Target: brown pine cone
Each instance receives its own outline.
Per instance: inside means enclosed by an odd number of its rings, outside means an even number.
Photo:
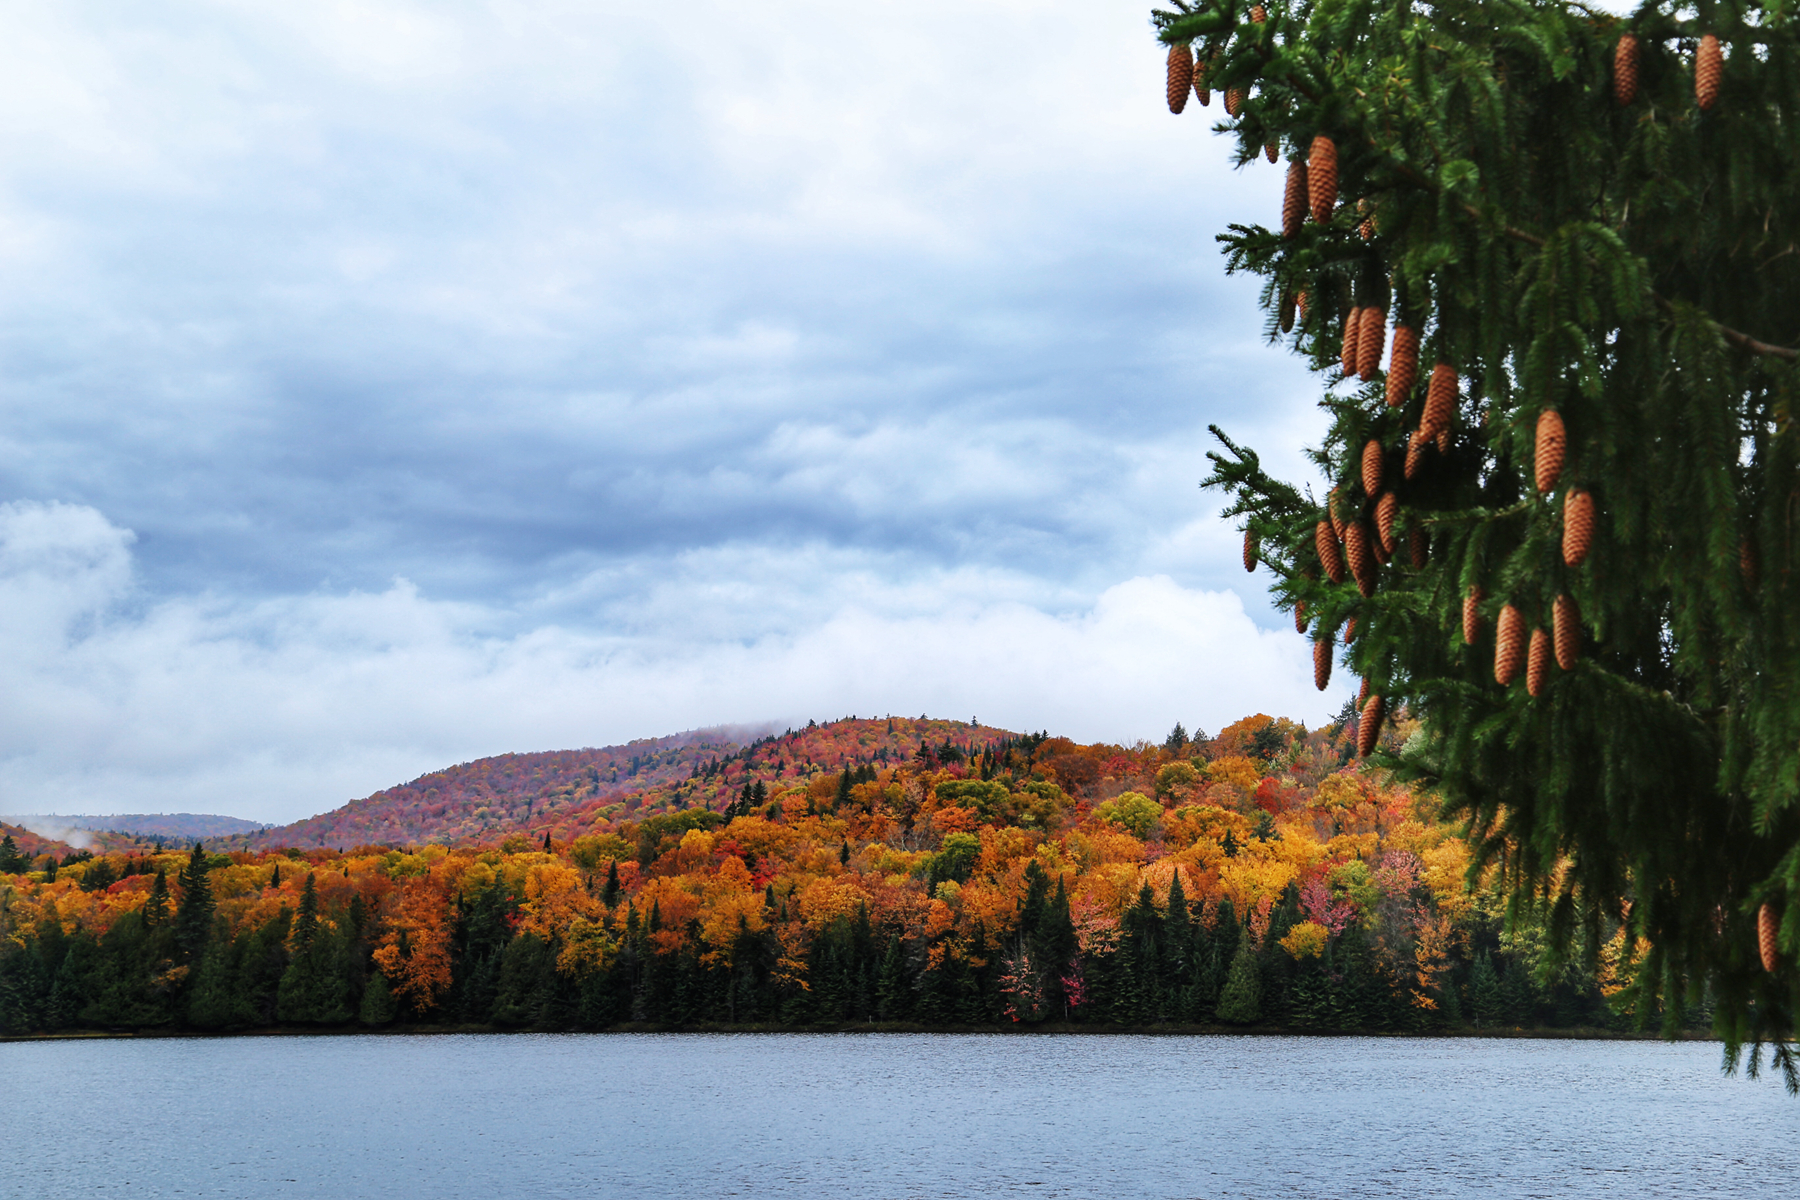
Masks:
[[[1553,604],[1553,626],[1555,657],[1558,667],[1564,671],[1572,671],[1579,657],[1581,645],[1581,634],[1578,609],[1572,598],[1566,594],[1559,594]]]
[[[1374,593],[1377,574],[1377,565],[1370,549],[1370,539],[1364,521],[1356,520],[1345,524],[1345,540],[1350,569],[1361,595],[1367,597]]]
[[[1194,60],[1190,47],[1184,44],[1170,45],[1167,58],[1166,77],[1166,96],[1169,109],[1174,115],[1183,112],[1193,80]]]
[[[1376,747],[1380,729],[1385,713],[1384,699],[1378,695],[1372,695],[1363,707],[1359,721],[1358,738],[1358,756],[1364,758],[1368,757]]]
[[[1447,455],[1450,450],[1450,431],[1447,426],[1439,429],[1434,440],[1438,453]]]
[[[1315,137],[1311,145],[1308,164],[1308,188],[1310,209],[1313,221],[1323,224],[1329,221],[1337,198],[1338,172],[1337,149],[1331,138],[1320,135]]]
[[[1370,439],[1365,445],[1361,460],[1361,471],[1363,488],[1366,496],[1373,497],[1380,495],[1383,472],[1384,449],[1378,440]]]
[[[1211,91],[1206,85],[1206,78],[1216,59],[1216,54],[1214,60],[1204,60],[1196,59],[1193,87],[1194,91],[1202,106],[1209,106],[1210,102]]]
[[[1329,521],[1322,520],[1317,523],[1315,538],[1315,546],[1321,565],[1331,583],[1343,583],[1345,576],[1345,568],[1338,544]]]
[[[1356,702],[1356,708],[1359,712],[1365,705],[1371,690],[1371,684],[1369,678],[1363,677]]]
[[[1258,549],[1254,536],[1250,530],[1246,529],[1244,537],[1243,554],[1243,562],[1246,572],[1253,573],[1256,569],[1258,558]]]
[[[1305,220],[1308,205],[1307,188],[1307,167],[1305,162],[1297,160],[1289,164],[1286,181],[1282,212],[1282,237],[1290,239],[1298,235]]]
[[[1250,12],[1250,18],[1253,23],[1260,24],[1266,22],[1266,12],[1264,8],[1261,4],[1256,4],[1251,7]]]
[[[1239,115],[1247,96],[1247,90],[1242,88],[1228,88],[1225,92],[1225,106],[1228,116],[1235,118]]]
[[[1631,105],[1635,98],[1638,85],[1638,40],[1629,32],[1620,37],[1615,50],[1613,87],[1617,103],[1622,107]]]
[[[1356,616],[1351,616],[1346,621],[1343,632],[1343,640],[1344,644],[1349,645],[1354,639],[1357,630],[1358,620]]]
[[[1714,105],[1718,97],[1724,63],[1721,43],[1715,35],[1709,33],[1702,38],[1696,54],[1695,75],[1696,98],[1701,111],[1709,111]]]
[[[1344,519],[1342,515],[1342,504],[1340,498],[1340,489],[1334,487],[1328,496],[1327,516],[1331,524],[1334,535],[1338,542],[1342,542],[1344,538]]]
[[[1571,489],[1564,501],[1562,552],[1565,564],[1572,567],[1580,565],[1590,552],[1597,524],[1595,505],[1591,493],[1578,489]]]
[[[1306,320],[1309,309],[1309,296],[1308,291],[1303,289],[1297,294],[1297,302],[1299,318],[1303,322]]]
[[[1779,920],[1770,904],[1764,903],[1759,907],[1757,924],[1759,949],[1762,964],[1766,972],[1773,974],[1779,971],[1781,964],[1778,939],[1779,933]]]
[[[1314,682],[1317,690],[1324,691],[1328,686],[1332,668],[1332,645],[1329,638],[1321,638],[1315,641],[1313,650],[1314,666]]]
[[[1306,605],[1304,601],[1296,601],[1294,612],[1296,632],[1304,634],[1306,630]]]
[[[1524,620],[1520,610],[1508,603],[1502,609],[1499,615],[1496,638],[1495,679],[1503,687],[1508,686],[1516,679],[1523,664],[1526,651],[1526,637]]]
[[[1528,694],[1535,698],[1541,695],[1547,683],[1552,652],[1550,635],[1541,628],[1534,628],[1530,636],[1527,671],[1527,682]]]
[[[1359,233],[1363,240],[1371,240],[1375,232],[1374,220],[1371,214],[1372,208],[1370,201],[1365,198],[1357,201],[1357,210],[1360,217],[1358,227]]]
[[[1566,456],[1567,438],[1563,420],[1555,410],[1546,409],[1537,421],[1534,457],[1535,484],[1538,492],[1545,493],[1553,490],[1560,476]]]
[[[1485,598],[1483,590],[1478,586],[1472,585],[1463,601],[1462,612],[1462,624],[1464,643],[1472,646],[1479,636],[1481,625],[1480,605]]]
[[[1389,554],[1393,553],[1396,544],[1394,536],[1394,525],[1398,510],[1398,500],[1394,492],[1388,491],[1381,496],[1376,507],[1376,525],[1378,537],[1384,551]]]
[[[1428,438],[1435,437],[1439,430],[1447,429],[1454,408],[1459,386],[1458,378],[1454,368],[1441,361],[1435,365],[1429,382],[1426,402],[1419,429]]]
[[[1755,591],[1760,579],[1760,561],[1756,545],[1753,539],[1747,536],[1740,541],[1739,560],[1740,572],[1747,588]]]
[[[1410,436],[1403,471],[1404,479],[1411,480],[1416,476],[1422,465],[1425,446],[1429,444],[1430,439],[1422,436],[1416,431]]]
[[[1347,377],[1355,373],[1357,363],[1362,313],[1362,308],[1352,307],[1344,322],[1344,337],[1340,361],[1343,376]]]
[[[1357,373],[1360,379],[1366,382],[1372,380],[1379,369],[1382,350],[1386,339],[1385,311],[1375,306],[1367,306],[1363,311],[1357,346]]]
[[[1386,383],[1386,403],[1391,408],[1403,407],[1417,380],[1418,356],[1420,336],[1418,329],[1404,325],[1397,325],[1394,331]]]
[[[1279,143],[1275,142],[1270,142],[1265,145],[1264,151],[1267,161],[1272,164],[1278,162],[1279,152]]]
[[[1408,532],[1409,552],[1413,568],[1418,571],[1426,566],[1429,558],[1429,536],[1421,525],[1413,525]]]
[[[1294,293],[1285,289],[1281,293],[1279,304],[1279,328],[1282,333],[1289,333],[1294,328],[1296,304]]]

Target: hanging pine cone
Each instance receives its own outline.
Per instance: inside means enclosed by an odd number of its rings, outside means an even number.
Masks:
[[[1373,218],[1371,214],[1372,208],[1370,201],[1365,198],[1357,201],[1357,207],[1359,218],[1358,231],[1363,240],[1371,240],[1375,233],[1375,228]]]
[[[1365,676],[1361,682],[1356,703],[1356,708],[1359,713],[1365,705],[1371,690],[1371,684],[1369,678]]]
[[[1566,430],[1562,419],[1557,411],[1546,409],[1539,417],[1536,428],[1534,459],[1535,484],[1538,492],[1545,493],[1554,490],[1564,464],[1567,445]]]
[[[1279,143],[1275,142],[1268,142],[1264,148],[1265,156],[1268,162],[1272,164],[1278,162],[1279,152]]]
[[[1403,471],[1404,478],[1410,480],[1415,477],[1422,465],[1424,449],[1430,439],[1416,431],[1410,436]]]
[[[1695,75],[1696,98],[1701,111],[1709,111],[1714,105],[1718,97],[1723,69],[1723,53],[1721,43],[1715,35],[1709,33],[1703,36],[1696,54]]]
[[[1439,431],[1448,428],[1458,390],[1458,379],[1454,368],[1441,361],[1434,366],[1428,387],[1427,397],[1419,430],[1428,438],[1435,437]]]
[[[1757,925],[1759,949],[1762,964],[1766,972],[1773,974],[1779,971],[1781,963],[1778,943],[1779,921],[1771,905],[1765,902],[1759,907]]]
[[[1365,445],[1362,455],[1361,464],[1362,483],[1366,497],[1375,497],[1380,493],[1383,473],[1384,457],[1383,448],[1378,440],[1370,439]]]
[[[1760,561],[1755,542],[1747,536],[1740,541],[1739,558],[1740,573],[1747,588],[1754,591],[1760,581]]]
[[[1479,636],[1481,625],[1480,605],[1485,598],[1483,590],[1478,586],[1472,585],[1464,598],[1462,608],[1462,625],[1464,644],[1473,645]]]
[[[1590,492],[1572,488],[1565,499],[1563,519],[1562,552],[1565,564],[1572,567],[1581,565],[1591,549],[1596,527],[1596,515],[1594,502]]]
[[[1331,524],[1334,535],[1337,541],[1341,543],[1344,538],[1344,519],[1342,513],[1342,505],[1340,499],[1340,489],[1334,487],[1328,495],[1327,516]]]
[[[1333,533],[1330,522],[1322,520],[1317,523],[1315,538],[1316,551],[1328,579],[1333,583],[1343,583],[1345,576],[1345,567],[1336,537]]]
[[[1617,103],[1622,107],[1631,105],[1635,98],[1638,85],[1638,40],[1629,32],[1620,37],[1615,50],[1613,86]]]
[[[1447,455],[1450,450],[1450,431],[1447,426],[1439,429],[1434,440],[1435,445],[1439,453]]]
[[[1535,628],[1530,636],[1527,671],[1527,684],[1528,694],[1535,698],[1540,696],[1547,684],[1552,653],[1551,638],[1543,628]]]
[[[1374,593],[1377,574],[1377,565],[1370,548],[1370,540],[1366,526],[1360,519],[1345,524],[1345,542],[1350,569],[1361,595],[1367,597]]]
[[[1266,12],[1264,8],[1260,3],[1252,6],[1250,13],[1250,18],[1253,23],[1260,24],[1266,22]]]
[[[1572,671],[1579,657],[1581,642],[1581,635],[1578,609],[1572,598],[1566,594],[1559,594],[1553,603],[1553,625],[1555,656],[1558,667],[1564,671]]]
[[[1416,382],[1420,336],[1418,329],[1405,325],[1396,325],[1394,332],[1386,382],[1386,403],[1391,408],[1398,408],[1404,405]]]
[[[1384,551],[1391,555],[1395,547],[1394,526],[1398,510],[1398,500],[1394,492],[1388,491],[1381,496],[1376,507],[1376,526],[1378,537]]]
[[[1343,640],[1344,644],[1348,645],[1353,641],[1356,634],[1358,624],[1358,620],[1356,616],[1351,616],[1346,621],[1343,632]]]
[[[1508,603],[1502,609],[1499,615],[1496,639],[1495,680],[1502,686],[1509,686],[1517,677],[1523,664],[1527,647],[1524,620],[1520,610]]]
[[[1352,307],[1344,322],[1344,338],[1340,361],[1343,376],[1347,377],[1355,373],[1357,363],[1362,314],[1362,308]]]
[[[1228,88],[1225,92],[1225,107],[1229,117],[1236,118],[1240,113],[1247,96],[1247,90],[1242,88]]]
[[[1194,70],[1194,60],[1190,47],[1182,43],[1169,47],[1167,62],[1166,85],[1167,104],[1172,114],[1179,114],[1183,112],[1193,80]]]
[[[1385,713],[1383,698],[1377,694],[1369,697],[1361,712],[1358,731],[1358,756],[1364,758],[1368,757],[1376,747],[1380,729]]]
[[[1246,529],[1244,537],[1243,554],[1243,562],[1246,572],[1251,573],[1255,571],[1258,560],[1258,548],[1253,534],[1250,530]]]
[[[1298,235],[1307,216],[1307,165],[1302,161],[1297,160],[1289,164],[1285,187],[1282,214],[1282,237],[1290,239]]]
[[[1330,138],[1320,135],[1315,137],[1311,145],[1308,164],[1308,186],[1310,210],[1314,221],[1323,224],[1329,221],[1337,197],[1338,173],[1337,148]]]
[[[1303,289],[1297,294],[1297,304],[1299,317],[1302,322],[1306,320],[1309,309],[1309,296],[1308,291]]]
[[[1306,630],[1306,605],[1304,601],[1296,601],[1294,612],[1296,632],[1304,634]]]
[[[1372,380],[1379,368],[1382,351],[1386,340],[1385,311],[1376,306],[1367,306],[1363,310],[1357,350],[1357,373],[1360,379],[1366,382]]]
[[[1408,532],[1409,552],[1413,568],[1421,571],[1427,564],[1429,557],[1429,536],[1421,525],[1413,525]]]
[[[1313,650],[1314,666],[1314,682],[1317,690],[1324,691],[1328,686],[1332,668],[1332,646],[1329,638],[1321,638],[1315,641]]]
[[[1294,293],[1284,288],[1280,294],[1279,305],[1279,328],[1283,334],[1291,332],[1295,323],[1296,303]]]
[[[1206,60],[1196,59],[1193,86],[1196,95],[1203,107],[1210,105],[1211,90],[1206,85],[1206,78],[1216,61],[1216,54],[1213,59]]]

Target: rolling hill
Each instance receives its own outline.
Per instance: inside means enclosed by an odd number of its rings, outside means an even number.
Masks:
[[[1001,729],[948,720],[851,717],[776,734],[757,727],[717,727],[601,748],[499,755],[445,768],[290,825],[208,840],[218,849],[427,844],[461,845],[497,840],[513,832],[567,839],[588,831],[596,821],[697,805],[721,810],[741,795],[745,784],[790,787],[822,772],[841,772],[845,767],[911,760],[924,742],[935,748],[979,745],[1013,736]]]

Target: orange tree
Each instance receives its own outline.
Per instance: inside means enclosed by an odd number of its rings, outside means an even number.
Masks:
[[[1345,660],[1371,687],[1362,719],[1366,754],[1384,712],[1403,702],[1426,728],[1387,764],[1431,784],[1477,835],[1477,871],[1497,867],[1518,905],[1543,905],[1563,951],[1593,956],[1620,925],[1645,957],[1628,1003],[1675,1028],[1686,1004],[1709,1003],[1731,1067],[1769,1043],[1791,1091],[1800,1087],[1791,1050],[1800,924],[1800,587],[1800,433],[1792,419],[1800,320],[1800,54],[1786,3],[1659,2],[1618,17],[1572,2],[1336,0],[1258,5],[1206,0],[1152,17],[1169,52],[1170,108],[1221,93],[1240,164],[1286,159],[1287,200],[1268,225],[1235,225],[1221,237],[1230,268],[1263,276],[1270,331],[1325,376],[1329,430],[1312,456],[1330,483],[1323,499],[1265,474],[1255,454],[1224,437],[1208,483],[1231,493],[1228,515],[1244,517],[1246,566],[1271,568],[1275,596],[1317,640],[1321,676],[1347,623],[1357,622]]]

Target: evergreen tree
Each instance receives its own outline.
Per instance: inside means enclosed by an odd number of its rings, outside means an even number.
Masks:
[[[1258,956],[1249,939],[1245,938],[1241,942],[1234,957],[1216,1009],[1218,1020],[1234,1024],[1253,1024],[1262,1017],[1262,997]]]
[[[0,841],[0,874],[21,874],[29,868],[29,860],[18,851],[15,841],[11,834],[6,834]]]
[[[1285,151],[1296,187],[1276,228],[1241,224],[1223,237],[1230,268],[1262,274],[1271,329],[1333,382],[1322,404],[1331,425],[1314,457],[1333,489],[1324,503],[1264,473],[1255,454],[1226,440],[1208,483],[1233,492],[1230,514],[1246,517],[1246,563],[1269,565],[1280,604],[1298,606],[1321,643],[1356,619],[1347,665],[1372,684],[1362,743],[1401,705],[1424,720],[1424,735],[1384,760],[1437,788],[1449,810],[1472,819],[1479,869],[1498,863],[1519,912],[1542,897],[1556,948],[1593,953],[1613,922],[1647,947],[1633,998],[1641,1014],[1676,1013],[1684,993],[1711,993],[1730,1062],[1747,1042],[1790,1037],[1795,1017],[1792,968],[1767,974],[1756,951],[1759,908],[1769,904],[1789,964],[1800,950],[1800,772],[1800,540],[1791,534],[1800,482],[1800,428],[1792,408],[1800,364],[1800,187],[1800,39],[1785,7],[1756,0],[1648,1],[1626,17],[1552,0],[1534,5],[1269,2],[1250,18],[1239,0],[1204,0],[1154,15],[1164,42],[1199,51],[1211,87],[1232,95],[1238,163]],[[1694,46],[1715,36],[1730,56],[1697,64]],[[1776,1046],[1791,1089],[1800,1083],[1789,1048]]]
[[[621,884],[618,872],[618,866],[616,860],[609,864],[609,869],[601,897],[603,904],[609,909],[616,907],[621,891]]]
[[[338,1025],[351,1019],[348,990],[342,959],[343,935],[321,925],[314,874],[307,874],[300,905],[293,922],[290,937],[290,961],[281,978],[277,993],[277,1015],[282,1021]]]
[[[153,879],[151,891],[143,911],[143,920],[148,927],[154,928],[167,922],[170,905],[170,898],[165,869],[159,868]]]
[[[204,947],[211,930],[214,902],[208,877],[209,867],[207,857],[200,844],[195,843],[189,861],[178,877],[182,893],[175,921],[175,941],[182,952],[191,962]]]

